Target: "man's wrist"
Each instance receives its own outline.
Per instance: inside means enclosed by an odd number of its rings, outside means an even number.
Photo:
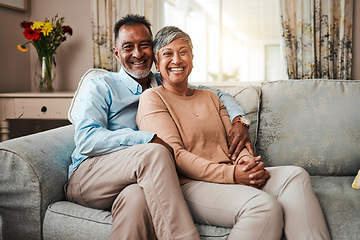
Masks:
[[[232,124],[236,124],[234,123],[238,122],[248,128],[250,127],[250,120],[244,115],[240,115],[242,116],[238,116],[234,118]]]

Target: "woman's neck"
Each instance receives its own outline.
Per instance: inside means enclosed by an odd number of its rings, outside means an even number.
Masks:
[[[190,96],[194,94],[194,89],[192,89],[188,88],[187,80],[185,83],[177,84],[179,85],[173,84],[168,84],[165,82],[162,83],[162,87],[167,91],[172,93],[176,95],[183,96]]]

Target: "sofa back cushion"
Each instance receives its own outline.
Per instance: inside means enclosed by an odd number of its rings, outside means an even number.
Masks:
[[[290,165],[296,165],[304,167],[311,175],[355,175],[360,167],[360,81],[338,80],[282,80],[263,84],[261,88],[261,99],[256,154],[261,155],[267,166]]]
[[[253,147],[255,147],[257,133],[259,104],[260,105],[259,97],[260,87],[256,84],[254,85],[247,85],[232,87],[216,87],[220,90],[231,95],[243,108],[244,112],[251,122],[249,130],[250,139],[252,143]]]
[[[70,106],[68,114],[68,118],[71,123],[75,123],[73,121],[74,115],[75,115],[79,105],[80,97],[79,97],[81,94],[88,81],[89,80],[99,75],[102,75],[108,73],[108,71],[104,69],[96,68],[91,68],[82,76],[79,82],[78,87],[76,91],[72,100],[71,106]]]

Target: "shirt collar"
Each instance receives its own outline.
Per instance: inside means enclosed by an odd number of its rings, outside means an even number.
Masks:
[[[151,71],[150,73],[150,77],[149,75],[150,81],[150,87],[152,88],[160,86],[159,85],[153,73]]]
[[[121,68],[118,75],[119,75],[120,80],[127,86],[129,90],[131,90],[134,94],[138,93],[138,94],[142,93],[142,88],[140,84],[136,81],[128,74],[125,71],[122,67]],[[159,85],[153,73],[151,71],[149,75],[150,83],[150,87],[153,88],[159,86]]]

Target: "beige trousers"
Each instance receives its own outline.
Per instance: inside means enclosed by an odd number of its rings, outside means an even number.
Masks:
[[[107,155],[95,157],[85,160],[73,174],[65,188],[67,199],[87,207],[109,210],[110,208],[113,218],[113,224],[110,239],[157,239],[161,240],[180,239],[199,240],[200,238],[188,208],[182,194],[175,168],[174,160],[168,150],[160,144],[150,143],[133,146]]]
[[[272,176],[261,190],[242,185],[228,184],[220,184],[196,181],[184,184],[182,187],[183,193],[195,221],[202,224],[207,224],[232,228],[228,240],[236,239],[247,240],[259,239],[270,240],[280,240],[283,229],[288,240],[315,240],[330,239],[328,230],[318,201],[313,191],[308,173],[303,168],[292,166],[266,168]]]

